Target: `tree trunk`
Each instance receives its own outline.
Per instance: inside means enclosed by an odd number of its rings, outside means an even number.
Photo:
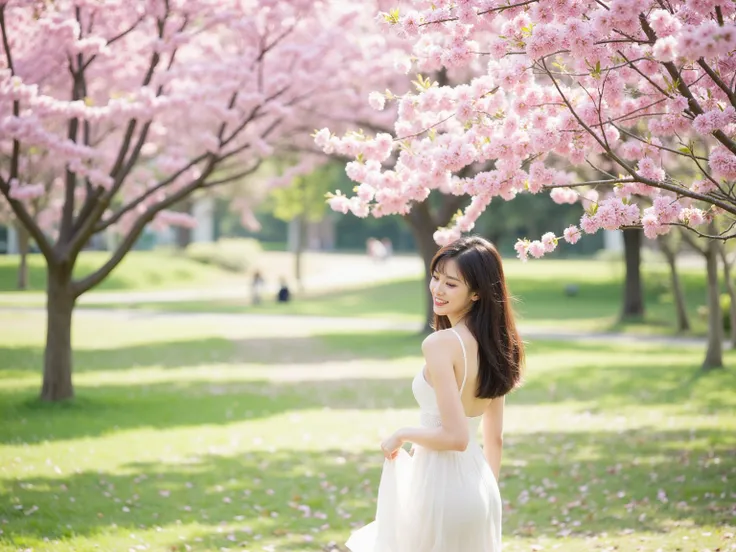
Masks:
[[[621,320],[640,319],[644,316],[644,307],[643,292],[641,276],[641,248],[643,239],[643,231],[640,229],[624,229],[623,234],[626,272],[625,277],[623,302],[623,306],[621,314]]]
[[[18,243],[18,247],[20,258],[17,277],[17,288],[20,290],[26,290],[29,285],[29,276],[27,260],[29,249],[30,236],[26,228],[21,224],[16,224],[16,228]]]
[[[675,305],[677,322],[677,332],[685,332],[690,330],[690,326],[689,321],[684,294],[682,286],[677,269],[676,260],[676,251],[666,242],[666,238],[662,237],[659,245],[662,251],[668,264],[670,271],[672,291]]]
[[[295,253],[295,277],[299,291],[303,291],[302,272],[303,272],[302,268],[303,254],[305,243],[307,227],[306,217],[303,213],[296,217],[297,229],[297,235]]]
[[[729,338],[732,348],[736,348],[736,286],[734,286],[731,276],[731,266],[725,248],[724,244],[719,244],[719,252],[723,265],[723,272],[727,290],[729,296],[730,302],[729,316],[730,320],[730,334]]]
[[[48,265],[47,302],[47,328],[43,383],[40,398],[45,401],[57,401],[72,398],[74,394],[72,382],[72,363],[71,334],[72,314],[75,302],[75,298],[71,288],[71,268]]]
[[[429,284],[431,279],[430,268],[431,261],[439,247],[435,242],[433,237],[436,227],[428,211],[422,216],[413,216],[409,222],[416,244],[423,261],[424,267],[424,281],[425,313],[423,330],[422,331],[426,333],[431,331],[434,318],[434,314],[432,298],[429,292]],[[415,206],[418,214],[421,210],[423,203]]]
[[[188,227],[178,226],[175,229],[176,245],[179,250],[184,250],[191,244],[193,237],[193,229]],[[181,201],[179,211],[190,215],[192,214],[193,206],[193,202],[191,198]]]
[[[702,365],[703,370],[723,367],[722,351],[723,335],[723,323],[719,297],[720,293],[718,279],[718,253],[719,245],[716,240],[710,240],[705,251],[707,274],[708,326],[708,338],[706,355]]]

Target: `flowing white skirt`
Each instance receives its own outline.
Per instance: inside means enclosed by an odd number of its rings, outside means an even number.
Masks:
[[[395,460],[385,460],[379,487],[375,521],[353,532],[346,544],[351,552],[501,552],[501,524],[502,504],[497,482],[477,443],[472,441],[464,452],[436,451],[416,447],[412,457],[403,448]]]

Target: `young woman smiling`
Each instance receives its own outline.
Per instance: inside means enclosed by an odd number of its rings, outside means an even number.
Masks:
[[[412,390],[420,409],[419,426],[399,429],[381,443],[381,448],[386,458],[379,488],[376,521],[352,533],[347,545],[352,552],[500,552],[502,503],[498,486],[502,452],[504,397],[520,383],[524,353],[522,342],[516,328],[500,256],[491,243],[479,237],[465,237],[440,249],[432,261],[430,289],[434,304],[434,331],[422,343],[425,364],[412,381]],[[410,457],[402,447],[405,443],[413,443]],[[482,447],[475,438],[482,423]]]

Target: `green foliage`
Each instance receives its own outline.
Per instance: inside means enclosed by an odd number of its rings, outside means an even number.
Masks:
[[[250,238],[231,238],[227,239],[221,239],[216,242],[208,243],[203,242],[190,244],[183,254],[188,258],[203,264],[212,265],[221,269],[234,272],[243,272],[249,269],[255,259],[261,251],[261,246],[257,240]]]
[[[505,255],[516,256],[513,247],[518,238],[538,239],[544,232],[553,231],[558,237],[569,224],[579,224],[580,214],[580,205],[556,204],[548,194],[531,194],[525,193],[519,195],[512,201],[493,201],[477,221],[474,231],[490,239]],[[586,235],[576,246],[572,246],[561,241],[555,256],[568,255],[584,255],[592,253],[602,247],[602,232],[592,235]]]
[[[335,229],[337,249],[359,251],[365,251],[367,239],[371,237],[380,239],[389,238],[392,242],[394,251],[415,251],[415,242],[408,224],[403,221],[400,216],[394,215],[377,218],[372,217],[360,218],[350,214],[338,216]]]
[[[284,221],[290,221],[302,217],[311,222],[317,222],[323,219],[327,210],[325,195],[333,190],[337,189],[348,180],[344,172],[344,164],[333,162],[320,167],[308,175],[302,175],[295,178],[291,186],[274,189],[271,194],[269,204],[275,217]]]
[[[398,8],[394,8],[387,12],[381,14],[386,22],[390,24],[398,24],[400,20],[400,13]]]
[[[724,293],[719,296],[723,325],[725,332],[730,332],[731,328],[731,323],[730,310],[731,302],[730,297],[728,293]]]
[[[434,84],[429,77],[425,78],[421,74],[417,74],[415,81],[412,81],[418,93],[421,93],[431,88]]]

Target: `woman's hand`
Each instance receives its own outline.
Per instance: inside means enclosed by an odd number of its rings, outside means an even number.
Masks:
[[[381,449],[386,459],[393,460],[397,456],[400,449],[404,442],[399,433],[399,430],[384,440],[381,444]]]

